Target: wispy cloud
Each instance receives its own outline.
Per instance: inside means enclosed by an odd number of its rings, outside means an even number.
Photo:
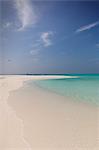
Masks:
[[[15,0],[15,6],[17,13],[18,18],[20,23],[19,31],[25,30],[24,29],[29,27],[33,25],[37,22],[37,17],[34,6],[32,5],[30,0]]]
[[[98,44],[97,42],[96,47],[99,48],[99,43]]]
[[[82,32],[87,30],[91,30],[90,29],[95,27],[95,26],[99,25],[99,21],[96,22],[83,26],[76,30],[76,33]]]
[[[30,52],[31,55],[33,56],[37,56],[39,53],[40,49],[32,49]]]
[[[3,26],[4,29],[9,28],[12,26],[12,22],[6,22]]]
[[[43,43],[44,47],[47,47],[53,44],[52,43],[51,37],[53,36],[53,32],[51,31],[47,32],[43,32],[41,35],[41,37],[40,37]]]
[[[95,57],[97,58],[93,58],[89,59],[89,62],[99,63],[99,57]]]
[[[31,48],[30,53],[32,57],[35,62],[38,62],[42,52],[42,49],[43,51],[45,47],[46,48],[50,46],[51,44],[52,46],[52,41],[51,37],[55,34],[51,31],[49,31],[41,33],[39,38],[40,39],[36,40],[35,44],[32,45],[32,50]]]
[[[34,62],[38,62],[40,55],[40,49],[32,49],[30,52],[30,53],[32,57]]]

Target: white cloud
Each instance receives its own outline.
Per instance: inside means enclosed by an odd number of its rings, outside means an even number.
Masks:
[[[95,26],[99,25],[99,21],[96,22],[83,26],[76,30],[76,33],[82,32],[87,30],[91,30],[90,29],[95,27]]]
[[[53,34],[53,32],[51,31],[47,32],[43,32],[41,35],[41,39],[43,43],[44,47],[48,47],[48,46],[52,45],[51,37]]]
[[[35,12],[34,7],[31,3],[30,0],[15,0],[15,7],[17,11],[17,15],[20,22],[20,26],[19,30],[24,30],[24,29],[33,25],[37,22],[37,16]]]

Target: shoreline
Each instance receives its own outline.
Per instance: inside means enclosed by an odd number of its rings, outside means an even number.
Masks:
[[[30,147],[30,146],[24,138],[23,133],[23,120],[17,116],[16,112],[15,111],[8,103],[8,99],[10,95],[10,92],[16,91],[22,87],[25,79],[20,78],[17,80],[18,79],[14,76],[9,78],[7,75],[6,77],[0,78],[2,79],[0,83],[1,92],[0,95],[0,111],[1,115],[0,116],[0,120],[2,120],[0,127],[0,134],[1,132],[0,141],[0,148],[2,148],[2,150],[31,150]],[[17,148],[12,146],[17,144],[18,145],[20,145]],[[10,131],[10,127],[12,127],[13,128],[11,132]],[[25,148],[21,148],[24,147],[25,145]],[[13,139],[14,137],[14,141]]]
[[[22,120],[21,125],[21,129],[23,130],[23,136],[28,146],[25,146],[28,148],[23,148],[22,143],[21,145],[21,149],[19,147],[15,149],[16,150],[42,150],[46,149],[51,150],[57,150],[55,149],[61,150],[65,148],[68,148],[68,150],[76,150],[80,149],[83,150],[86,145],[88,150],[97,150],[97,146],[95,149],[92,145],[96,143],[95,139],[93,138],[97,137],[98,132],[97,134],[98,127],[97,122],[98,112],[97,108],[93,106],[89,106],[81,103],[69,101],[69,100],[65,98],[54,93],[49,92],[39,88],[34,85],[30,90],[29,87],[25,81],[33,79],[33,78],[24,79],[23,80],[22,75],[16,84],[20,83],[21,80],[22,82],[21,87],[17,89],[10,91],[10,94],[6,101],[8,105],[12,110],[11,116],[15,113],[17,117],[21,120]],[[12,117],[13,119],[8,118],[10,123],[11,121],[13,122],[9,125],[11,126],[15,128],[17,127],[16,124],[21,124],[19,123],[21,122],[17,121],[14,126],[12,124],[16,119]],[[20,135],[20,127],[18,128],[17,129],[17,134],[19,133]],[[88,132],[85,127],[85,129],[83,129],[83,126],[89,127]],[[13,133],[9,129],[8,137],[9,139],[9,134]],[[12,88],[15,88],[15,83],[13,83]],[[95,136],[94,137],[90,137],[90,133]],[[10,134],[10,146],[12,141]],[[17,146],[20,143],[16,143],[16,148]],[[14,75],[13,81],[15,80],[15,76]],[[12,136],[13,139],[16,136]],[[7,147],[6,150],[10,150]],[[33,133],[35,133],[35,137],[34,135]],[[14,146],[12,149],[14,149]],[[18,84],[17,87],[19,86]],[[23,126],[22,124],[23,121]],[[92,125],[91,127],[89,126]],[[67,145],[66,143],[67,140]]]

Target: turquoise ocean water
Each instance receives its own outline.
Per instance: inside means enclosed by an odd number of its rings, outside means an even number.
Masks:
[[[94,104],[99,105],[99,74],[89,74],[91,75],[87,74],[82,75],[74,74],[76,75],[71,74],[73,75],[69,75],[73,77],[69,78],[61,79],[52,79],[36,81],[36,84],[41,87],[45,89],[47,89],[58,94],[66,96],[71,98],[75,101],[82,101],[89,102]],[[74,76],[76,77],[77,75],[77,78],[73,78]],[[67,76],[66,74],[65,76]]]

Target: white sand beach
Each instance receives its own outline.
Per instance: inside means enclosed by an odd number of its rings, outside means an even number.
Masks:
[[[24,81],[35,80],[58,78],[68,78],[65,76],[21,76],[15,75],[17,76],[12,76],[0,76],[0,150],[98,150],[99,148],[99,110],[98,106],[93,105],[80,102],[74,102],[70,99],[45,90],[38,87],[34,84],[32,88],[29,88],[29,85]]]

